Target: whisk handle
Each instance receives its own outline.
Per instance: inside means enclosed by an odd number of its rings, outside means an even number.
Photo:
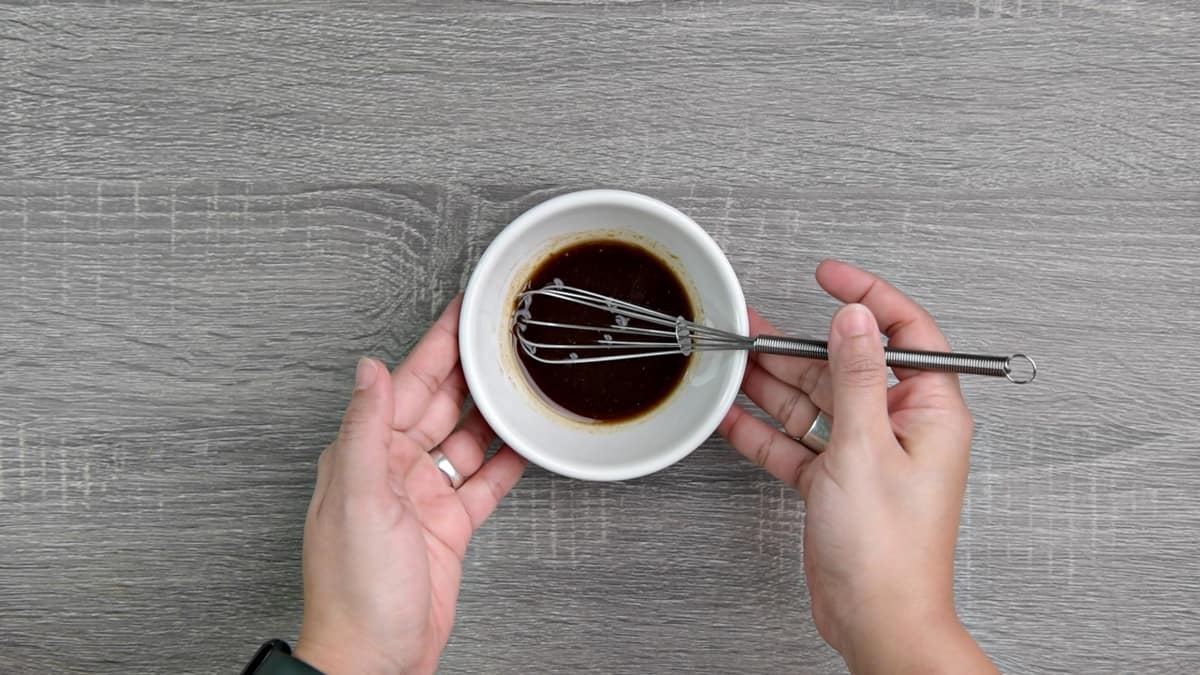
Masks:
[[[995,356],[885,348],[885,358],[887,365],[894,367],[1002,377],[1016,384],[1026,384],[1036,377],[1037,368],[1033,359],[1023,354],[1015,354],[1008,356]],[[828,360],[828,342],[807,339],[760,335],[753,340],[751,351],[823,360]],[[1016,366],[1019,362],[1025,364],[1018,373]]]

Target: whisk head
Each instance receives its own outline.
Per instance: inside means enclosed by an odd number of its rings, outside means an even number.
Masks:
[[[513,322],[516,338],[523,352],[533,359],[546,364],[579,364],[673,355],[689,355],[695,352],[749,348],[750,338],[700,324],[612,297],[562,284],[559,279],[552,284],[538,289],[526,290],[518,296]],[[538,298],[555,299],[594,309],[595,323],[548,321],[536,318]],[[562,339],[530,338],[526,330],[536,326],[542,333],[561,332]]]

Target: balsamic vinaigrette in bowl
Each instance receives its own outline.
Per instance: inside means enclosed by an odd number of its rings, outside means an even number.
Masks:
[[[513,346],[532,389],[554,406],[589,422],[612,423],[627,421],[648,413],[668,398],[681,383],[691,356],[676,354],[597,363],[545,364],[529,356],[513,338]],[[612,239],[598,239],[581,242],[559,250],[535,268],[523,290],[540,288],[557,283],[595,292],[691,321],[696,317],[682,282],[666,263],[649,250],[629,242]],[[533,317],[541,321],[594,326],[612,325],[613,313],[538,295],[529,308]],[[597,333],[529,325],[524,328],[524,337],[533,342],[560,344],[595,343]],[[602,354],[621,354],[616,349]],[[629,326],[645,325],[635,320]]]

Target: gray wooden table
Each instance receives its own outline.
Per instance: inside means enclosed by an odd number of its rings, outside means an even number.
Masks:
[[[729,254],[754,305],[794,334],[821,335],[834,306],[810,278],[819,259],[837,255],[883,274],[930,307],[960,350],[1028,350],[1044,367],[1031,387],[971,378],[964,385],[979,422],[956,570],[962,618],[1005,672],[1197,672],[1200,668],[1200,358],[1200,176],[1200,7],[1192,0],[847,0],[843,2],[357,2],[0,4],[0,672],[235,672],[264,637],[294,638],[300,617],[299,542],[317,453],[334,432],[360,353],[398,361],[464,279],[489,240],[517,213],[558,192],[599,185],[640,190],[676,204],[709,230]],[[843,664],[814,631],[800,564],[802,503],[716,438],[671,470],[623,485],[574,482],[533,469],[478,536],[468,556],[457,627],[443,660],[444,672],[841,672]]]

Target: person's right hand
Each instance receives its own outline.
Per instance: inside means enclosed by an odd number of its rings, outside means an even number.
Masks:
[[[879,325],[896,348],[947,351],[948,343],[928,313],[883,280],[844,263],[826,260],[817,268],[816,279],[828,293],[847,304],[832,319],[829,363],[763,354],[753,357],[742,386],[747,395],[783,426],[783,430],[764,423],[735,404],[718,430],[744,455],[798,490],[805,501],[804,565],[815,625],[826,641],[843,655],[852,672],[996,672],[993,666],[958,621],[952,593],[952,567],[973,426],[955,374],[898,370],[899,383],[889,390]],[[826,451],[817,455],[793,439],[807,430],[820,409],[834,416],[832,434]],[[768,323],[751,311],[751,333],[778,334]]]

